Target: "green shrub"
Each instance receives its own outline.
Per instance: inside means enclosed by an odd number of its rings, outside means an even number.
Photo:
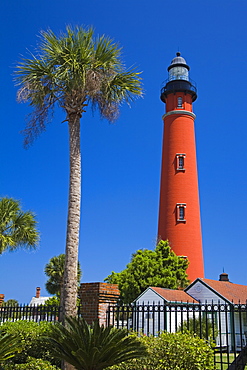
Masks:
[[[4,370],[55,370],[59,369],[54,365],[51,365],[49,361],[45,361],[45,360],[28,357],[26,363],[18,364],[9,364],[5,365]]]
[[[145,359],[139,360],[138,359],[125,362],[117,366],[112,367],[112,370],[214,370],[214,364],[213,351],[211,348],[205,341],[196,336],[194,336],[188,333],[163,333],[158,337],[149,337],[143,336],[139,339],[146,344],[148,351],[148,355]]]
[[[7,361],[7,363],[14,363],[19,364],[27,362],[27,358],[30,357],[38,359],[42,359],[48,361],[53,365],[59,366],[60,362],[54,358],[51,345],[46,340],[43,336],[47,336],[51,333],[52,325],[54,324],[47,322],[41,322],[39,323],[21,320],[14,322],[6,322],[1,325],[1,330],[7,333],[18,336],[20,338],[23,345],[21,353],[14,355],[16,356]]]

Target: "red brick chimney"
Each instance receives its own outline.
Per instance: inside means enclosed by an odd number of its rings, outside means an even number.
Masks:
[[[3,303],[4,299],[4,294],[0,294],[0,305]]]
[[[36,296],[34,297],[39,298],[40,298],[40,292],[41,288],[40,287],[36,287]]]
[[[106,313],[109,305],[115,305],[117,302],[120,294],[117,284],[112,284],[106,283],[96,282],[94,283],[83,283],[81,284],[79,293],[81,302],[81,314],[90,325],[94,321],[99,320],[100,325],[106,325]]]

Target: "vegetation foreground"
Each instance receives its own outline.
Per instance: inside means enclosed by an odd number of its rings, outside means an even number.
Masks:
[[[61,359],[72,365],[78,370],[101,370],[107,368],[114,370],[183,370],[214,370],[214,359],[213,350],[206,341],[191,333],[163,333],[158,337],[139,336],[135,333],[128,334],[125,329],[118,329],[111,327],[105,328],[96,322],[89,326],[83,318],[66,318],[67,323],[66,327],[59,323],[54,324],[45,322],[38,323],[25,321],[5,322],[1,327],[0,350],[0,360],[3,370],[24,370],[28,369],[39,370],[43,369],[50,370],[60,369]],[[3,345],[6,335],[10,340],[9,345]]]

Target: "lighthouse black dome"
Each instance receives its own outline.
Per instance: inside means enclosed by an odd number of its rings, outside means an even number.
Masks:
[[[176,57],[172,59],[170,66],[168,68],[169,76],[167,81],[166,79],[166,85],[162,88],[161,93],[161,100],[166,103],[166,98],[168,94],[180,92],[189,93],[192,97],[192,101],[195,101],[197,97],[197,92],[196,88],[192,82],[189,77],[189,72],[190,68],[187,64],[185,60],[181,55],[180,52],[176,52]]]

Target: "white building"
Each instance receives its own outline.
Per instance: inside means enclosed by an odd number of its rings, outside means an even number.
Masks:
[[[133,318],[133,328],[138,331],[146,334],[150,333],[157,336],[160,331],[176,332],[178,329],[188,317],[187,310],[188,305],[191,306],[198,302],[183,290],[175,290],[156,287],[149,287],[133,302],[136,308],[135,314]],[[189,314],[189,318],[192,318],[193,310]]]
[[[40,289],[41,291],[40,287],[37,287],[36,290],[36,295],[33,297],[32,298],[29,304],[29,306],[36,306],[45,304],[45,302],[51,297],[44,297],[40,296]]]
[[[219,281],[209,279],[199,278],[190,284],[184,291],[153,287],[148,288],[132,303],[135,307],[135,313],[133,316],[133,328],[146,334],[148,333],[156,335],[161,331],[175,332],[183,326],[186,326],[189,320],[201,318],[214,325],[217,329],[218,334],[216,340],[216,346],[222,348],[239,349],[246,345],[247,331],[247,286],[231,283],[228,278],[228,274],[222,273],[220,277]]]

